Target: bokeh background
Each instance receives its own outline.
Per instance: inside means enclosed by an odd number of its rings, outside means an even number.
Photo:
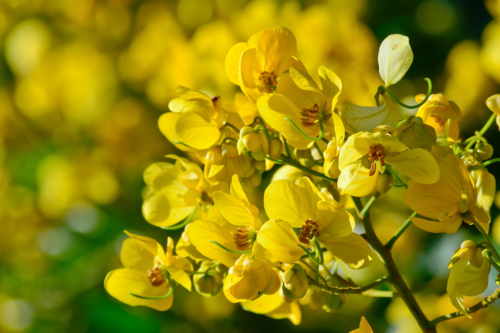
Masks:
[[[464,114],[462,136],[472,135],[490,115],[484,102],[489,95],[500,92],[500,2],[471,0],[305,0],[301,1],[231,0],[0,0],[0,331],[44,333],[78,332],[244,332],[269,331],[348,332],[357,327],[362,314],[367,317],[375,332],[418,332],[416,325],[400,299],[376,299],[354,295],[340,312],[328,313],[303,307],[303,323],[297,327],[287,320],[276,320],[250,313],[220,297],[210,299],[176,288],[174,308],[164,313],[145,308],[133,308],[120,303],[106,293],[102,283],[107,272],[121,266],[118,256],[125,229],[150,236],[164,243],[168,234],[177,239],[181,232],[165,232],[146,223],[141,214],[144,168],[176,150],[157,129],[157,122],[179,84],[230,100],[238,90],[224,75],[224,58],[230,47],[262,29],[279,24],[290,28],[297,38],[299,57],[312,74],[322,64],[337,72],[344,84],[341,100],[372,106],[376,87],[382,83],[377,68],[378,45],[388,34],[399,33],[409,36],[415,59],[406,77],[390,90],[407,100],[426,91],[425,77],[432,78],[435,92],[441,92],[458,104]],[[479,234],[466,226],[454,235],[433,235],[411,226],[394,248],[395,259],[427,315],[432,318],[454,310],[445,291],[449,258],[465,239],[481,240]],[[409,214],[396,188],[374,205],[374,226],[381,240],[387,241]],[[500,332],[500,303],[468,319],[455,319],[439,326],[441,332]],[[379,261],[361,272],[348,272],[361,285],[385,274]],[[500,136],[496,125],[486,134],[489,141],[500,153]],[[271,175],[251,195],[253,202],[262,207],[262,193]],[[500,243],[500,222],[493,222],[493,237]],[[491,211],[493,221],[499,213],[498,199]],[[493,273],[485,296],[495,289]],[[499,177],[500,168],[493,165],[488,169]]]

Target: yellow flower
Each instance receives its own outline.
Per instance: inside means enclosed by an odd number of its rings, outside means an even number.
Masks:
[[[290,303],[286,303],[280,296],[278,291],[271,295],[265,295],[265,294],[254,300],[244,302],[240,303],[245,310],[258,314],[263,314],[275,319],[282,319],[287,318],[295,325],[299,325],[302,317],[300,307],[297,301],[294,301]],[[281,283],[282,276],[278,275]]]
[[[192,223],[186,225],[184,230],[177,244],[175,249],[177,254],[181,257],[186,258],[190,258],[198,262],[198,261],[208,259],[200,253],[192,243],[189,238],[188,231]]]
[[[382,97],[384,101],[382,105],[373,107],[361,106],[347,102],[343,103],[340,109],[340,114],[345,122],[346,130],[349,134],[353,134],[364,131],[371,132],[378,126],[385,125],[395,128],[399,122],[400,114],[395,104],[389,95],[383,92]]]
[[[227,112],[221,108],[221,102],[219,97],[217,96],[212,99],[203,93],[180,86],[176,89],[179,97],[169,102],[169,108],[172,112],[165,113],[159,119],[159,127],[161,131],[171,143],[176,145],[180,149],[186,151],[193,151],[184,145],[174,143],[179,141],[195,149],[200,150],[206,149],[217,143],[221,137],[221,131],[220,129],[226,120]]]
[[[488,286],[488,280],[491,264],[488,260],[484,258],[482,254],[473,241],[468,240],[463,242],[460,249],[456,251],[449,264],[450,272],[447,285],[447,291],[450,297],[452,304],[459,310],[465,313],[467,317],[472,318],[465,310],[463,302],[463,296],[474,296],[480,294],[485,291]]]
[[[486,101],[486,104],[489,109],[498,116],[500,116],[500,94],[490,96]]]
[[[408,37],[398,34],[394,34],[387,37],[380,46],[378,57],[379,69],[379,74],[384,81],[386,87],[387,87],[400,81],[406,73],[411,65],[413,60],[413,53],[410,46]]]
[[[445,157],[440,165],[441,175],[439,181],[434,184],[420,184],[413,180],[408,181],[408,189],[403,190],[403,198],[405,202],[409,207],[420,215],[438,221],[431,221],[423,218],[413,217],[411,219],[414,224],[420,228],[429,232],[438,233],[445,232],[451,234],[456,232],[460,226],[462,221],[472,224],[471,218],[475,219],[486,231],[489,229],[489,217],[477,204],[477,192],[470,175],[464,163],[458,156],[452,154]]]
[[[483,209],[490,216],[490,209],[494,201],[495,196],[496,192],[496,180],[493,174],[490,173],[484,168],[476,170],[470,172],[475,184],[477,191],[477,205]]]
[[[262,94],[271,93],[276,89],[277,82],[284,71],[288,70],[294,61],[293,57],[296,53],[297,47],[295,38],[291,31],[283,27],[272,27],[272,28],[264,30],[252,36],[247,43],[239,43],[233,46],[229,51],[226,58],[226,72],[230,81],[239,86],[249,99],[255,103]]]
[[[204,172],[205,177],[208,182],[213,185],[217,184],[221,182],[230,183],[233,176],[235,174],[240,178],[244,178],[251,168],[250,159],[243,155],[239,156],[236,149],[236,155],[228,155],[224,156],[220,146],[208,151]]]
[[[422,118],[425,124],[432,126],[436,131],[436,135],[444,131],[447,121],[450,119],[449,131],[457,126],[462,117],[462,113],[458,106],[454,102],[450,101],[442,94],[432,94],[426,102],[419,109],[416,116]],[[416,96],[417,103],[421,103],[425,97],[424,93]],[[458,137],[458,131],[454,136],[455,141]]]
[[[341,172],[338,182],[338,186],[341,194],[348,194],[361,197],[370,194],[376,187],[378,175],[384,172],[387,165],[411,178],[417,182],[425,184],[431,184],[437,182],[440,174],[438,165],[433,156],[427,151],[421,148],[411,149],[395,138],[381,133],[370,133],[366,132],[352,135],[343,146],[340,152],[339,160],[339,168]]]
[[[322,65],[318,71],[321,87],[313,80],[301,64],[290,68],[289,72],[282,75],[275,94],[262,96],[257,102],[257,106],[263,118],[270,126],[283,134],[290,144],[298,149],[306,149],[312,146],[314,142],[299,134],[292,124],[284,119],[288,118],[307,135],[314,138],[318,136],[320,132],[319,120],[324,123],[324,133],[332,135],[338,142],[342,142],[345,135],[345,130],[340,116],[334,111],[342,88],[342,82],[337,75]]]
[[[257,235],[257,241],[280,261],[290,263],[298,261],[303,253],[298,245],[302,243],[308,245],[313,235],[336,257],[342,260],[351,268],[361,268],[369,265],[372,259],[371,250],[366,241],[360,236],[354,233],[354,219],[349,213],[331,202],[325,193],[320,193],[307,176],[299,179],[299,186],[287,180],[278,180],[270,184],[265,192],[264,201],[266,212],[271,220],[265,223]],[[302,228],[299,238],[295,233],[294,228]]]
[[[201,201],[202,194],[208,190],[210,186],[205,179],[203,173],[198,165],[183,158],[173,155],[166,156],[176,160],[175,164],[160,162],[149,166],[144,173],[144,180],[150,191],[145,200],[142,209],[145,219],[150,223],[156,226],[163,227],[167,227],[175,224],[188,216],[194,211]]]
[[[233,266],[240,256],[227,251],[209,241],[213,240],[232,251],[236,252],[253,250],[256,231],[260,229],[262,223],[259,217],[259,210],[255,206],[250,204],[246,195],[236,175],[234,175],[231,185],[230,195],[223,192],[215,192],[213,195],[215,205],[214,208],[226,223],[223,226],[219,221],[202,220],[191,223],[188,233],[189,238],[198,251],[205,256],[209,258],[220,262],[229,267]]]
[[[227,299],[234,303],[246,301],[254,299],[261,294],[271,295],[277,292],[280,286],[280,280],[274,269],[254,259],[249,255],[243,255],[236,261],[235,265],[231,267],[225,280],[223,289]]]
[[[357,329],[350,332],[352,333],[373,333],[373,331],[367,320],[366,321],[365,317],[362,317],[361,320],[360,324],[359,329]]]
[[[169,291],[173,286],[171,280],[174,280],[190,291],[191,287],[191,279],[185,271],[193,269],[191,262],[187,259],[178,257],[173,255],[173,240],[168,238],[166,253],[160,244],[151,238],[137,235],[124,231],[130,238],[124,241],[121,251],[121,260],[125,268],[114,270],[107,274],[104,284],[106,289],[109,294],[122,302],[132,306],[146,306],[161,311],[166,311],[172,306],[173,296]],[[160,299],[143,299],[150,297],[161,297],[169,294],[168,297]],[[131,293],[140,297],[132,296]]]

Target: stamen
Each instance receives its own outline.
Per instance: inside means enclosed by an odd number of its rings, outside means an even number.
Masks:
[[[162,285],[165,281],[161,270],[160,263],[156,263],[152,269],[148,271],[148,277],[150,281],[152,286],[157,287]]]
[[[319,113],[319,105],[315,104],[309,109],[304,108],[300,114],[304,117],[302,118],[301,118],[303,127],[304,126],[314,126],[317,119],[317,117]]]
[[[277,76],[274,72],[274,71],[271,72],[263,71],[259,77],[259,79],[262,83],[264,88],[263,89],[265,93],[272,93],[276,87],[277,83]]]
[[[248,249],[251,245],[251,241],[249,239],[249,233],[250,231],[248,226],[244,228],[238,228],[237,231],[234,236],[234,240],[238,250],[244,251]]]
[[[314,236],[319,237],[318,224],[312,220],[308,219],[303,226],[298,237],[299,241],[305,244],[310,244],[310,241]]]
[[[376,145],[374,146],[370,146],[368,153],[368,157],[369,161],[373,162],[370,168],[370,174],[368,175],[373,176],[371,175],[375,174],[376,169],[376,165],[375,162],[377,161],[379,162],[381,166],[385,166],[385,162],[384,160],[385,156],[383,153],[383,149],[380,145]]]

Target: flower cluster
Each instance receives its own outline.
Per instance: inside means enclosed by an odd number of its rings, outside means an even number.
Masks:
[[[442,94],[433,94],[430,79],[428,94],[415,96],[417,105],[405,105],[387,89],[402,79],[414,60],[408,37],[392,34],[381,43],[378,57],[380,78],[386,83],[376,90],[375,106],[362,106],[347,102],[337,105],[343,87],[340,77],[323,65],[312,75],[298,57],[296,39],[291,31],[283,27],[274,27],[256,33],[248,41],[235,44],[227,54],[225,68],[228,79],[242,90],[233,102],[184,87],[177,87],[177,97],[169,102],[169,110],[159,118],[160,131],[186,156],[166,155],[174,163],[160,162],[152,165],[143,173],[147,188],[142,211],[146,221],[165,230],[184,230],[174,252],[174,242],[169,236],[166,251],[153,239],[133,234],[123,243],[121,258],[125,268],[110,272],[105,281],[106,290],[117,299],[132,306],[141,305],[164,311],[171,307],[176,283],[210,298],[222,292],[230,302],[239,303],[246,310],[276,318],[289,318],[295,325],[301,322],[301,305],[330,312],[339,310],[352,294],[392,296],[397,292],[411,310],[422,329],[427,332],[443,319],[428,320],[418,306],[393,262],[390,252],[393,244],[411,222],[427,232],[453,234],[464,223],[476,226],[486,239],[482,242],[466,241],[451,259],[448,290],[452,303],[468,317],[470,311],[464,307],[463,296],[479,295],[486,289],[491,266],[499,269],[500,257],[488,234],[495,178],[484,168],[495,161],[492,148],[483,136],[500,112],[500,96],[495,94],[486,103],[494,113],[483,129],[464,141],[460,139],[461,110]],[[369,220],[370,208],[379,196],[391,190],[402,191],[404,202],[415,212],[389,243],[382,245]],[[346,276],[347,268],[362,269],[371,265],[375,251],[387,268],[388,275],[361,287]],[[263,211],[251,199],[247,190],[265,184]],[[356,332],[373,332],[365,318]],[[375,290],[384,283],[392,284],[395,291]],[[400,106],[415,111],[413,116],[404,118]],[[268,186],[263,174],[277,170]],[[364,224],[365,234],[356,233],[356,221]]]

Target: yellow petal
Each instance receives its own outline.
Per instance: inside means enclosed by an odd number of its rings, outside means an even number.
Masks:
[[[136,247],[139,247],[148,252],[156,256],[156,255],[162,257],[163,257],[165,252],[164,251],[162,246],[155,240],[149,237],[138,235],[127,231],[123,231],[131,238],[129,239],[136,243]]]
[[[175,165],[168,163],[162,163],[155,163],[149,166],[144,173],[144,180],[146,184],[154,191],[158,191],[169,185],[178,178],[178,169]]]
[[[230,194],[241,201],[246,205],[250,205],[247,197],[239,180],[237,175],[233,175],[232,178],[230,189]]]
[[[157,242],[153,240],[145,242],[138,241],[132,238],[127,238],[129,239],[125,239],[122,245],[120,256],[122,262],[125,267],[136,270],[142,272],[146,272],[151,269],[154,265],[154,261],[157,251]]]
[[[266,314],[268,316],[274,319],[283,319],[287,318],[295,325],[300,325],[302,317],[300,307],[297,301],[293,301],[292,303],[283,302],[283,304],[275,310],[271,312]]]
[[[226,73],[229,79],[232,83],[236,85],[240,85],[239,76],[239,69],[240,59],[242,54],[247,47],[247,43],[236,43],[228,52],[225,61],[225,67]]]
[[[300,110],[305,108],[309,109],[316,104],[322,106],[325,99],[322,93],[317,86],[315,90],[306,80],[311,77],[306,78],[304,73],[297,69],[291,66],[290,72],[283,74],[277,86],[276,93],[285,96]]]
[[[173,112],[168,112],[161,115],[158,121],[158,125],[161,132],[167,139],[179,149],[183,151],[193,151],[193,149],[180,144],[173,143],[180,140],[177,135],[175,131],[175,126],[177,121],[181,114]]]
[[[253,271],[253,278],[258,281],[258,290],[262,293],[268,295],[274,294],[278,291],[281,284],[281,281],[276,272],[273,268],[271,268],[266,265],[262,264],[259,268]]]
[[[168,272],[171,276],[173,280],[177,282],[189,291],[191,291],[192,284],[190,276],[183,270],[177,267],[171,265],[167,265],[166,268]]]
[[[247,48],[242,54],[240,59],[239,70],[239,77],[240,87],[243,92],[251,101],[255,103],[262,94],[257,86],[257,84],[255,81],[255,70],[259,71],[258,70],[258,63],[255,48]]]
[[[440,177],[440,169],[435,159],[428,151],[421,148],[416,148],[402,152],[394,156],[388,157],[384,160],[396,170],[406,175],[417,182],[424,184],[432,184],[437,182]]]
[[[413,53],[410,46],[408,37],[398,34],[394,34],[387,37],[380,46],[378,57],[379,69],[379,74],[384,81],[386,87],[396,83],[401,80],[408,70],[412,63],[413,59]]]
[[[364,156],[367,155],[370,148],[373,144],[372,140],[370,138],[362,136],[362,133],[356,133],[358,134],[351,135],[346,142],[342,147],[340,151],[339,160],[339,169],[342,170],[351,164],[359,160]]]
[[[181,114],[177,120],[175,127],[175,131],[177,136],[180,141],[196,149],[207,149],[218,141],[221,134],[215,121],[203,116],[199,112],[189,111]]]
[[[376,165],[377,168],[375,172],[371,177],[369,174],[370,170],[362,166],[361,162],[357,162],[349,165],[342,170],[340,175],[338,179],[337,185],[341,195],[350,195],[358,197],[362,197],[368,195],[374,191],[377,184],[377,180],[380,168],[379,162]]]
[[[411,217],[411,221],[419,228],[428,232],[435,233],[440,233],[445,232],[451,234],[457,231],[461,224],[462,220],[460,216],[454,215],[444,221],[440,221],[436,222],[421,218],[415,217]]]
[[[494,113],[498,115],[500,115],[500,94],[496,94],[496,95],[491,96],[487,99],[486,104],[489,109]]]
[[[270,220],[264,223],[257,236],[257,240],[266,250],[270,251],[275,258],[282,262],[289,263],[294,263],[299,260],[304,252],[298,245],[299,243],[298,238],[295,232],[288,222],[281,221]]]
[[[289,222],[291,226],[297,228],[302,227],[306,220],[313,218],[315,214],[317,199],[308,197],[307,193],[291,182],[287,180],[278,180],[271,183],[266,190],[264,194],[264,204],[266,212],[269,218],[276,220],[283,220]]]
[[[279,77],[285,70],[289,69],[292,62],[292,56],[296,55],[297,49],[296,39],[292,32],[286,28],[282,27],[273,27],[259,33],[255,41],[255,46],[257,51],[257,55],[262,71],[267,71],[271,72],[274,71]]]
[[[245,225],[253,227],[255,219],[248,207],[245,203],[230,195],[222,192],[214,192],[213,197],[214,201],[217,208],[220,213],[228,222],[232,224],[241,226]]]
[[[320,66],[318,70],[320,81],[322,86],[322,90],[327,99],[327,106],[328,110],[333,112],[335,108],[340,94],[342,90],[342,82],[338,76],[334,72],[323,66]]]
[[[224,250],[218,246],[210,242],[210,240],[214,240],[229,249],[235,251],[239,251],[234,242],[233,237],[229,231],[218,224],[210,221],[200,220],[192,223],[188,231],[188,235],[190,240],[200,253],[209,258],[220,262],[229,267],[233,266],[235,262],[239,257],[239,255],[233,254]]]
[[[158,287],[153,287],[149,280],[146,272],[142,273],[131,269],[119,269],[110,272],[106,277],[104,284],[106,291],[112,296],[122,302],[131,306],[146,306],[161,311],[166,311],[172,306],[173,298],[173,294],[165,299],[155,299],[151,300],[141,299],[127,293],[130,292],[140,296],[153,297],[163,296],[167,294],[169,289],[168,284]]]
[[[477,190],[477,205],[487,212],[488,212],[493,204],[496,192],[496,181],[494,176],[485,169],[481,169],[470,172],[472,176],[475,181],[475,185]]]
[[[353,232],[354,220],[353,216],[348,212],[341,208],[333,204],[322,201],[318,203],[318,208],[315,221],[319,221],[321,238],[322,237],[326,239],[335,238],[347,237]]]
[[[298,149],[306,149],[313,145],[313,141],[309,140],[300,134],[289,122],[284,120],[286,118],[292,120],[304,133],[310,137],[317,137],[319,130],[319,125],[317,126],[306,127],[302,125],[301,114],[300,116],[301,110],[296,105],[285,96],[277,94],[266,94],[259,98],[257,102],[257,107],[265,121],[273,128],[283,134],[290,144]]]
[[[366,240],[356,233],[351,233],[349,236],[340,238],[323,238],[321,233],[319,237],[321,243],[336,257],[340,259],[348,266],[354,269],[362,268],[370,265],[372,258],[372,251]]]
[[[258,314],[266,314],[275,310],[281,306],[284,302],[279,295],[279,292],[277,292],[272,295],[263,295],[255,300],[241,303],[244,310],[252,312]]]
[[[376,127],[380,125],[387,125],[391,127],[396,128],[400,118],[399,112],[394,103],[388,95],[382,95],[384,102],[381,106],[369,107],[365,106],[361,106],[346,102],[341,105],[340,112],[345,122],[347,133],[352,134],[363,131],[370,132]]]

